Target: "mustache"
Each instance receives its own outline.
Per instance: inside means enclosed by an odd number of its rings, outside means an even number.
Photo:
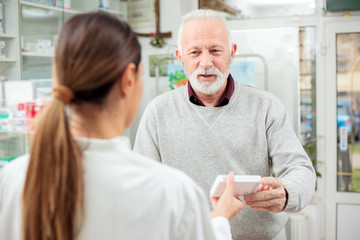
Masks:
[[[197,75],[216,75],[218,76],[222,73],[215,67],[211,67],[207,69],[205,69],[201,67],[199,67],[194,73]]]

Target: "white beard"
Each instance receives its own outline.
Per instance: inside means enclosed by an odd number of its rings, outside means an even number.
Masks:
[[[227,79],[229,75],[230,68],[228,65],[227,70],[223,75],[220,70],[215,67],[211,67],[207,69],[201,68],[203,67],[198,67],[191,75],[189,78],[187,71],[184,68],[186,76],[187,76],[194,90],[206,95],[210,95],[214,94],[221,89]],[[216,75],[216,78],[214,82],[210,81],[199,81],[198,79],[198,75],[203,75],[201,74],[212,75]]]

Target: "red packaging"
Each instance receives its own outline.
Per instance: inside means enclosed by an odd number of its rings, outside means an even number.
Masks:
[[[25,108],[26,114],[26,118],[29,119],[33,119],[35,116],[35,103],[33,102],[27,102],[25,106],[26,106],[26,110]]]

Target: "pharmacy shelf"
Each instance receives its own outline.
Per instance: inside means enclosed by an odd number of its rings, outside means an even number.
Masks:
[[[52,53],[44,53],[28,52],[22,52],[22,56],[38,57],[54,57],[54,54]]]
[[[124,17],[126,17],[126,14],[123,12],[116,11],[102,8],[97,9],[102,12],[105,12],[110,14],[117,15]]]
[[[8,63],[14,62],[15,64],[16,60],[12,58],[0,58],[0,62],[10,62]]]
[[[11,39],[17,37],[15,35],[7,34],[0,34],[0,38],[10,38]]]
[[[61,8],[53,6],[52,6],[36,3],[26,1],[22,0],[20,2],[21,5],[33,7],[44,9],[55,11],[69,13],[77,14],[82,12],[74,10]]]

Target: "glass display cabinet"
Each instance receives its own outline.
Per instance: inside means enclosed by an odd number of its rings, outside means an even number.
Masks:
[[[103,11],[122,19],[127,19],[127,2],[120,0],[0,0],[0,169],[9,162],[19,156],[28,152],[31,140],[35,118],[45,107],[52,94],[52,83],[51,78],[52,63],[59,33],[65,21],[76,14],[94,11]]]
[[[21,73],[22,79],[38,79],[51,78],[51,66],[59,31],[66,20],[76,14],[92,11],[104,11],[113,14],[122,19],[126,19],[126,2],[118,0],[109,1],[89,0],[56,1],[34,0],[30,1],[20,0],[20,35],[22,64]]]

